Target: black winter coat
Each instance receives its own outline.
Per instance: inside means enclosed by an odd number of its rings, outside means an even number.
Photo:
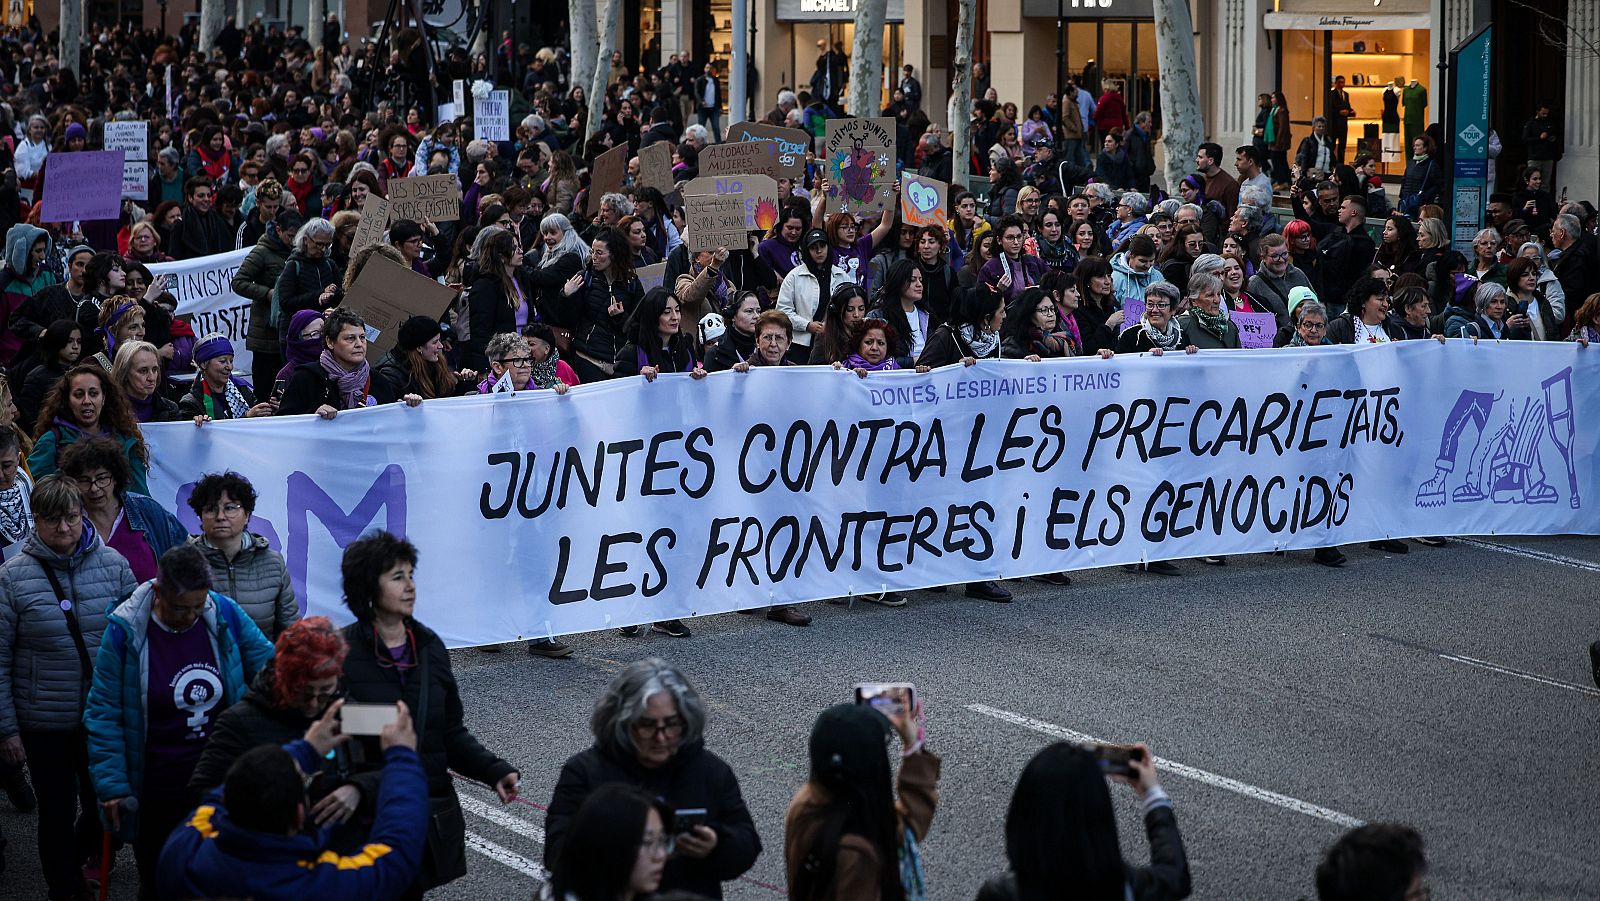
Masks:
[[[585,797],[603,784],[620,783],[640,787],[652,795],[660,797],[674,810],[706,809],[708,826],[717,832],[718,842],[710,857],[700,860],[679,856],[667,861],[659,891],[686,891],[714,899],[722,898],[721,883],[736,879],[750,869],[763,848],[735,776],[728,764],[697,742],[684,745],[665,766],[653,770],[594,746],[570,758],[562,768],[546,816],[545,862],[548,867],[557,861],[562,840]]]
[[[206,792],[222,784],[231,765],[246,752],[262,744],[280,745],[303,737],[313,721],[296,710],[275,706],[274,664],[270,662],[256,677],[244,698],[224,712],[217,720],[188,785],[192,803],[198,804]],[[380,776],[378,769],[355,773],[348,745],[338,745],[331,758],[324,758],[322,769],[314,775],[308,788],[308,803],[314,804],[333,790],[345,784],[354,784],[362,790],[362,798],[353,822],[368,818],[375,812]]]
[[[446,647],[437,634],[416,620],[406,620],[415,641],[416,667],[407,670],[403,685],[399,669],[379,665],[379,653],[388,656],[388,650],[378,648],[372,625],[358,621],[342,629],[350,649],[342,672],[348,703],[392,704],[405,700],[419,738],[417,747],[427,778],[431,823],[419,883],[426,888],[441,885],[465,874],[464,841],[465,825],[450,771],[491,787],[517,769],[485,748],[465,726],[463,706]],[[377,738],[368,737],[352,740],[359,753],[358,761],[374,761],[373,769],[381,769],[383,757]],[[425,677],[429,688],[426,709],[421,706],[421,686]]]
[[[613,362],[617,352],[626,341],[623,330],[625,324],[643,298],[642,284],[636,276],[612,285],[603,273],[596,273],[591,270],[586,273],[586,282],[571,299],[578,302],[577,321],[573,329],[573,348],[594,359],[603,362]],[[622,312],[615,314],[609,312],[614,297],[622,302]]]
[[[294,251],[286,261],[277,281],[275,288],[280,321],[272,324],[280,339],[294,313],[304,309],[321,309],[320,297],[327,285],[341,285],[343,281],[343,268],[330,258],[312,259]]]
[[[459,346],[461,366],[482,372],[488,370],[489,366],[486,350],[489,341],[497,334],[516,331],[516,312],[511,305],[513,298],[508,298],[501,280],[491,275],[480,274],[471,284],[466,297],[469,315],[468,337]],[[529,315],[530,322],[536,317]]]
[[[172,234],[172,245],[168,251],[176,260],[187,260],[234,250],[236,228],[230,226],[214,208],[202,214],[190,204],[182,206],[181,219]]]
[[[345,409],[336,382],[325,373],[319,361],[313,361],[294,368],[287,382],[276,415],[288,415],[314,413],[324,404],[341,409]],[[386,380],[379,377],[377,371],[372,369],[368,391],[378,405],[396,402],[400,397]]]
[[[547,323],[576,330],[579,316],[577,298],[568,299],[563,294],[563,288],[567,280],[584,268],[584,261],[575,253],[567,253],[549,266],[524,267],[522,271],[525,289],[539,311],[541,320]]]
[[[1149,811],[1144,818],[1151,855],[1150,866],[1137,867],[1124,864],[1126,883],[1135,901],[1177,901],[1187,897],[1193,889],[1183,841],[1171,806],[1160,806]],[[1008,873],[989,879],[979,890],[976,901],[1020,901],[1021,896],[1014,873]]]

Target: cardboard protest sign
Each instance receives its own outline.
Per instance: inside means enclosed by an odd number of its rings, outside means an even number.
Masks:
[[[665,195],[671,193],[675,187],[672,175],[672,147],[668,142],[660,141],[640,149],[639,155],[640,166],[639,183],[640,187],[654,187]]]
[[[382,238],[389,220],[390,201],[374,193],[370,193],[361,211],[361,219],[353,239],[350,251],[352,257],[357,252],[370,245],[378,243]]]
[[[1141,298],[1126,298],[1123,302],[1124,321],[1119,328],[1119,333],[1140,325],[1145,313],[1145,304]]]
[[[662,286],[665,278],[666,263],[662,262],[638,268],[636,274],[640,281],[644,292],[648,293],[653,288]]]
[[[498,142],[511,140],[509,91],[491,91],[488,97],[474,98],[473,111],[473,124],[476,137],[483,140]]]
[[[893,118],[878,118],[831,119],[826,122],[826,176],[830,185],[825,207],[829,213],[843,211],[855,214],[872,214],[889,210],[893,197],[892,186],[896,179],[896,124]]]
[[[103,143],[105,150],[121,150],[125,152],[122,184],[122,197],[139,200],[147,199],[148,189],[148,125],[142,121],[108,122],[104,124]]]
[[[724,246],[737,250],[746,247],[748,231],[769,229],[777,220],[777,184],[769,175],[746,175],[698,178],[683,184],[688,234],[686,238],[690,251],[711,250]]]
[[[756,174],[732,176],[704,176],[684,182],[681,188],[684,197],[694,194],[742,194],[746,199],[746,230],[767,231],[776,222],[778,191],[776,181],[767,175]]]
[[[761,174],[773,177],[792,177],[782,175],[778,161],[777,143],[773,141],[761,139],[735,143],[712,144],[702,150],[699,157],[699,171],[704,175],[726,175]]]
[[[730,127],[726,141],[732,143],[758,141],[770,141],[772,149],[771,170],[765,172],[775,178],[798,180],[804,177],[806,162],[806,152],[812,137],[802,130],[774,126],[763,123],[742,122]]]
[[[395,346],[400,325],[413,316],[419,315],[437,319],[443,315],[457,295],[453,290],[385,257],[373,254],[347,293],[343,305],[352,308],[362,315],[369,327],[369,358],[376,360]]]
[[[68,152],[52,154],[46,162],[41,217],[42,222],[67,223],[75,221],[116,219],[120,215],[122,196],[124,164],[124,150]]]
[[[1246,313],[1232,310],[1228,316],[1239,330],[1241,346],[1245,348],[1271,348],[1276,337],[1278,328],[1276,317],[1273,313]]]
[[[901,219],[904,224],[920,227],[926,225],[945,226],[948,220],[946,207],[948,192],[948,183],[916,175],[908,171],[902,177],[902,190],[900,199]]]
[[[436,223],[454,221],[460,218],[462,193],[455,175],[445,174],[394,179],[388,182],[389,221],[407,219],[419,222],[426,220]]]
[[[628,146],[624,144],[613,148],[598,156],[592,165],[591,182],[585,209],[586,214],[592,217],[598,213],[602,196],[607,193],[619,192],[623,186],[628,158]]]

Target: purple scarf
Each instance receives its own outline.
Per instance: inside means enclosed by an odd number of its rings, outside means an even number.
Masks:
[[[287,333],[286,350],[286,362],[275,377],[279,380],[288,380],[297,367],[318,360],[324,346],[322,338],[302,339],[298,337],[308,324],[323,316],[319,310],[308,309],[295,312],[291,318]]]
[[[867,371],[878,371],[899,370],[900,366],[894,357],[888,355],[878,364],[871,364],[858,354],[853,353],[844,360],[844,366],[848,369],[863,369]]]
[[[370,384],[370,366],[364,359],[355,371],[346,371],[329,350],[324,349],[320,357],[320,365],[329,378],[336,382],[341,401],[341,409],[351,409],[370,405],[371,400],[367,390]]]

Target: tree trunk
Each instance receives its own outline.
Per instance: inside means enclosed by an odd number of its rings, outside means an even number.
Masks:
[[[313,48],[321,47],[322,30],[327,18],[327,0],[308,0],[308,22],[305,34],[307,40]]]
[[[595,68],[596,50],[599,40],[597,24],[596,0],[568,0],[571,55],[569,60],[568,87],[581,86],[587,91]]]
[[[79,74],[82,40],[82,20],[83,0],[62,0],[60,7],[59,36],[59,58],[62,66],[72,71],[75,75]]]
[[[588,117],[586,131],[586,138],[599,131],[603,122],[606,89],[611,69],[611,56],[616,46],[617,22],[623,11],[621,0],[607,0],[604,18],[599,24],[600,34],[588,97]]]
[[[859,0],[855,10],[854,29],[854,43],[851,60],[847,100],[848,112],[855,117],[871,117],[879,115],[883,72],[883,37],[887,0]]]
[[[199,48],[203,56],[209,57],[215,48],[216,39],[225,24],[226,12],[225,0],[201,0],[201,11],[199,41]]]
[[[953,68],[955,73],[950,101],[947,110],[952,141],[952,183],[959,188],[965,188],[969,175],[972,102],[971,67],[971,51],[977,0],[959,0],[959,9]]]
[[[1206,134],[1196,82],[1193,30],[1188,0],[1154,0],[1155,31],[1160,83],[1162,145],[1165,152],[1164,176],[1166,189],[1171,193],[1187,173],[1194,153]]]

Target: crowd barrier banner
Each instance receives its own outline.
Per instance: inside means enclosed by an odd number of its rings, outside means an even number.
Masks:
[[[233,468],[261,493],[252,527],[285,552],[299,598],[341,622],[340,548],[376,527],[408,535],[420,548],[418,616],[457,647],[784,603],[1155,560],[1307,548],[1406,536],[1596,533],[1600,495],[1600,349],[1565,343],[1471,344],[1457,339],[1361,347],[1210,352],[1033,363],[1010,361],[868,377],[817,366],[613,381],[556,394],[545,390],[347,411],[330,422],[310,417],[144,426],[152,451],[152,493],[198,532],[185,500],[199,474]]]
[[[153,264],[146,267],[155,275],[173,274],[177,279],[169,291],[178,299],[177,315],[189,318],[197,339],[217,332],[227,337],[235,349],[234,370],[241,378],[250,379],[253,354],[245,346],[251,311],[251,301],[234,293],[230,282],[252,247],[229,252],[181,261]]]

